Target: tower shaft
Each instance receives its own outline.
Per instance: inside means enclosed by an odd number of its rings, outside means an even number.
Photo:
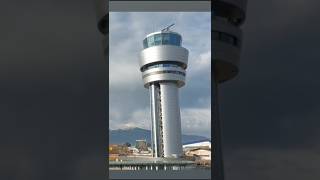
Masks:
[[[178,157],[182,155],[181,129],[180,109],[179,105],[178,90],[177,84],[172,82],[162,82],[164,83],[160,83],[161,99],[161,111],[163,126],[163,143],[165,144],[164,149],[164,157],[168,157],[172,156],[174,157]]]

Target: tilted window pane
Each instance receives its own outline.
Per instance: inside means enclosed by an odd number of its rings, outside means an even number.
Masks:
[[[150,36],[149,38],[148,36],[148,47],[155,45],[154,44],[154,36]]]
[[[170,44],[175,45],[176,37],[174,34],[170,34]]]
[[[180,46],[181,37],[179,35],[175,34],[170,34],[170,44]]]
[[[181,37],[177,35],[177,45],[180,46],[181,44]]]
[[[149,47],[148,46],[147,39],[144,39],[143,42],[144,49],[145,48]]]
[[[161,35],[162,34],[158,34],[154,35],[155,46],[156,45],[161,45],[161,40],[162,42]]]
[[[168,33],[163,33],[162,36],[162,44],[169,44],[170,40],[170,37]]]

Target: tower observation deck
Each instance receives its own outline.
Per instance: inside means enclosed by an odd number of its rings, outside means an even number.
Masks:
[[[181,87],[185,85],[185,78],[188,59],[188,50],[181,46],[182,38],[180,34],[167,29],[147,35],[143,41],[143,49],[140,55],[140,67],[145,88],[148,88],[150,92],[151,116],[152,122],[152,148],[154,157],[174,157],[179,158],[182,154],[181,129],[180,109],[179,105],[178,90]]]

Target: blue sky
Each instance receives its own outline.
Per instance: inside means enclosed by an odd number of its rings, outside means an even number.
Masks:
[[[180,95],[181,118],[182,124],[182,132],[186,134],[195,134],[210,137],[211,129],[211,76],[210,78],[211,70],[211,32],[211,15],[207,12],[149,12],[111,12],[109,16],[109,96],[109,123],[110,129],[121,129],[135,127],[150,129],[151,125],[149,103],[149,91],[143,87],[141,73],[139,70],[139,54],[142,49],[142,41],[146,35],[152,32],[160,30],[172,23],[176,23],[172,30],[181,34],[183,38],[182,45],[189,50],[189,59],[185,86],[179,89]]]

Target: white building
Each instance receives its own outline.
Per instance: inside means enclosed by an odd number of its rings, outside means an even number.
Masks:
[[[201,141],[194,141],[189,143],[185,143],[183,146],[183,149],[198,148],[205,147],[209,147],[207,148],[211,149],[211,141],[209,140],[203,140]]]
[[[203,148],[192,148],[194,149],[190,149],[186,151],[185,155],[188,156],[195,157],[196,162],[197,161],[206,160],[210,161],[211,159],[211,149],[205,148],[207,149]]]

